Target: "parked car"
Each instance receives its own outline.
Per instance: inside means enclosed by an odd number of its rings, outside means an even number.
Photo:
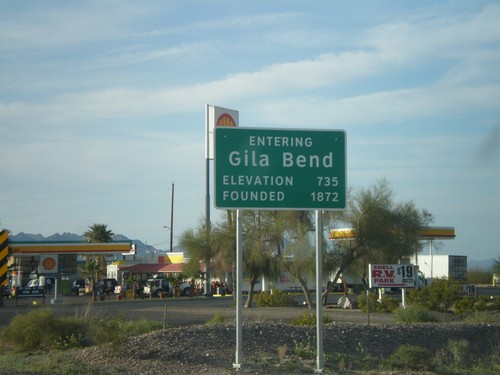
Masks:
[[[97,290],[104,294],[110,294],[114,293],[115,289],[115,288],[118,284],[116,279],[112,278],[108,278],[104,279],[98,280],[97,285]]]
[[[86,292],[86,284],[84,279],[79,279],[74,281],[73,281],[71,290],[72,294],[76,295],[85,294]]]
[[[158,278],[154,278],[152,279],[148,279],[147,283],[144,287],[142,292],[146,295],[152,295],[153,297],[157,297],[162,293],[167,294],[165,295],[170,295],[170,286],[167,280],[166,279]]]
[[[35,279],[31,279],[27,284],[26,287],[35,287],[39,286],[39,279],[37,278],[33,278]]]
[[[10,283],[8,286],[4,286],[2,290],[2,293],[1,298],[11,298],[12,295]]]

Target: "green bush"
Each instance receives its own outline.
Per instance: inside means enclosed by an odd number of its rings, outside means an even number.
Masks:
[[[270,292],[267,291],[255,294],[254,299],[257,307],[280,307],[293,306],[296,304],[294,300],[293,296],[284,291],[275,290],[271,290]]]
[[[389,367],[393,369],[401,370],[422,371],[426,371],[431,370],[433,366],[431,360],[430,362],[431,355],[430,351],[422,347],[413,345],[403,345],[398,348],[396,352],[391,355],[386,362]]]
[[[298,357],[302,359],[308,360],[316,358],[317,352],[315,347],[309,340],[306,344],[300,343],[295,342],[294,354]]]
[[[115,350],[117,348],[128,338],[163,328],[162,327],[160,322],[154,322],[143,319],[136,321],[131,321],[127,320],[123,317],[119,317],[112,319],[89,319],[90,333],[90,337],[93,343],[99,345],[110,343]]]
[[[14,317],[8,326],[3,329],[1,336],[3,342],[15,352],[29,352],[39,350],[49,350],[81,346],[85,340],[86,325],[80,318],[61,318],[55,317],[50,309],[38,309],[25,314],[18,315]]]
[[[0,337],[6,349],[10,349],[14,352],[25,352],[59,350],[69,349],[89,345],[110,343],[116,346],[120,344],[128,337],[135,336],[161,328],[161,324],[146,320],[128,321],[121,317],[114,319],[100,319],[88,317],[54,317],[52,309],[36,309],[28,313],[15,316],[7,327],[2,330]]]
[[[432,284],[420,290],[413,290],[409,293],[408,300],[409,304],[416,303],[422,305],[433,311],[446,311],[452,307],[456,301],[457,301],[465,297],[463,295],[460,291],[460,284],[456,281],[443,278],[439,278],[434,280]]]
[[[312,326],[316,325],[316,315],[308,312],[305,312],[290,321],[291,324],[297,326]],[[327,324],[333,322],[333,320],[330,316],[324,315],[322,321],[323,319],[323,323]]]
[[[406,308],[400,307],[393,312],[393,317],[395,322],[400,323],[419,323],[434,322],[438,322],[438,318],[434,314],[424,307],[419,305],[407,305]]]
[[[461,340],[449,340],[448,343],[447,348],[450,354],[452,359],[451,364],[455,365],[457,368],[461,368],[466,367],[471,364],[471,359],[469,347],[469,342],[463,339]]]
[[[387,313],[392,312],[398,308],[399,304],[397,300],[386,295],[382,295],[382,298],[379,302],[378,297],[378,293],[369,292],[369,302],[370,312],[383,313]],[[367,303],[367,299],[365,294],[361,294],[357,300],[357,304],[360,309],[364,312],[368,311]]]
[[[225,319],[224,315],[220,312],[216,312],[212,318],[207,321],[207,324],[212,325],[221,325],[225,323]]]

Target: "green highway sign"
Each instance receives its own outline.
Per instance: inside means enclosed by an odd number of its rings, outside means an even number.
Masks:
[[[223,209],[248,209],[335,210],[345,209],[346,204],[346,135],[344,130],[269,129],[271,128],[215,127],[215,207]]]

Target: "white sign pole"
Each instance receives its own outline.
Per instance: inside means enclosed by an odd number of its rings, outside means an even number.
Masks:
[[[242,270],[242,255],[243,249],[242,226],[242,219],[240,210],[236,210],[237,227],[236,229],[237,233],[236,254],[236,272],[237,276],[236,285],[236,342],[235,363],[233,363],[233,368],[237,369],[241,369],[243,357],[242,344]]]
[[[317,367],[315,372],[319,374],[323,374],[324,357],[323,348],[323,323],[322,290],[322,253],[323,227],[321,211],[316,210],[316,282],[316,316],[317,346]]]
[[[210,144],[210,128],[211,124],[210,117],[210,110],[213,106],[207,104],[205,107],[205,123],[206,129],[205,136],[206,140],[205,149],[205,166],[206,176],[205,207],[205,224],[206,238],[208,246],[210,246],[211,227],[210,208],[210,155],[213,154],[213,145]],[[210,261],[211,255],[207,254],[205,261],[205,283],[204,288],[205,292],[205,296],[211,296],[210,265]]]

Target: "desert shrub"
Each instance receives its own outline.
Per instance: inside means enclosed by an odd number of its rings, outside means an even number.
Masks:
[[[483,296],[476,297],[464,297],[454,302],[453,307],[453,311],[458,314],[464,314],[468,312],[477,312],[484,311],[488,309],[488,301],[487,297]]]
[[[225,319],[224,315],[220,312],[216,312],[213,316],[212,318],[207,321],[207,324],[212,325],[221,325],[225,323]]]
[[[316,325],[316,315],[308,312],[303,313],[297,317],[291,320],[290,324],[297,326],[311,326]],[[330,316],[324,315],[323,316],[323,323],[331,323],[333,320]]]
[[[493,314],[489,313],[485,311],[478,311],[466,316],[464,320],[469,323],[500,323],[500,316],[496,316]]]
[[[1,336],[6,346],[10,346],[14,352],[28,352],[42,350],[65,349],[83,345],[86,330],[86,326],[83,320],[78,318],[61,318],[55,317],[50,309],[38,309],[25,314],[18,315],[14,317],[8,326],[3,329]]]
[[[295,302],[293,296],[284,291],[275,290],[271,290],[270,292],[266,291],[254,295],[254,300],[257,307],[276,307],[291,306],[295,305]]]
[[[317,351],[315,345],[313,345],[312,341],[308,339],[306,343],[295,342],[294,353],[296,356],[302,359],[306,360],[315,358],[317,354]]]
[[[17,352],[27,352],[39,350],[65,349],[116,341],[124,337],[135,336],[161,328],[162,324],[144,319],[132,321],[127,321],[122,317],[104,319],[93,316],[90,311],[71,317],[58,317],[54,315],[52,310],[48,308],[34,310],[26,314],[21,314],[14,317],[8,326],[3,329],[0,339]]]
[[[420,305],[412,304],[414,305],[409,305],[405,308],[401,307],[397,308],[393,313],[393,317],[395,322],[400,323],[416,323],[437,322],[438,318],[431,312],[426,308]]]
[[[382,295],[382,298],[379,302],[377,293],[369,293],[369,302],[370,312],[385,313],[392,312],[398,308],[399,304],[396,300],[386,295]],[[357,301],[357,305],[363,312],[367,312],[368,310],[366,295],[360,295]]]
[[[396,352],[391,355],[386,362],[389,367],[393,369],[403,370],[422,371],[427,371],[432,369],[432,363],[428,359],[432,357],[430,351],[425,348],[419,346],[413,345],[403,345],[398,348]]]
[[[490,284],[492,280],[492,272],[491,272],[487,270],[476,267],[477,268],[468,269],[467,272],[467,283],[472,284]]]
[[[161,323],[150,321],[144,319],[133,321],[126,320],[124,317],[118,317],[111,319],[89,319],[90,333],[90,337],[93,343],[99,345],[110,343],[114,349],[118,348],[127,338],[156,330],[162,328]]]
[[[447,348],[451,355],[452,359],[451,363],[460,368],[466,367],[471,361],[470,353],[469,348],[469,341],[461,339],[463,340],[448,340]]]
[[[422,305],[433,311],[445,311],[453,306],[455,302],[463,298],[463,295],[460,291],[460,284],[456,281],[443,278],[438,278],[433,281],[433,283],[420,290],[413,290],[409,293],[408,300],[409,304],[416,303]]]
[[[500,310],[500,298],[498,297],[490,297],[489,301],[487,303],[487,309],[490,310]]]

